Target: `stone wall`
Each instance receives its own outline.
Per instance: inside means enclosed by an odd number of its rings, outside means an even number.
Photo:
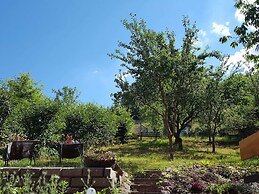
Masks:
[[[68,192],[66,193],[74,193],[77,191],[81,191],[83,190],[85,186],[84,181],[85,183],[89,182],[89,187],[90,185],[94,188],[98,191],[99,191],[104,188],[106,188],[113,187],[116,181],[117,181],[116,176],[116,172],[110,168],[99,168],[95,167],[89,168],[84,168],[62,167],[45,167],[41,168],[37,167],[26,168],[12,167],[4,167],[0,169],[3,172],[14,173],[20,176],[21,176],[27,173],[33,174],[32,175],[32,179],[36,181],[39,177],[45,175],[47,181],[52,175],[58,175],[60,178],[60,180],[64,180],[68,182],[69,183]]]

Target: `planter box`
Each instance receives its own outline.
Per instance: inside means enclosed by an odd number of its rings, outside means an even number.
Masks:
[[[84,166],[87,167],[112,167],[115,163],[115,159],[104,160],[93,158],[86,156],[84,158]]]

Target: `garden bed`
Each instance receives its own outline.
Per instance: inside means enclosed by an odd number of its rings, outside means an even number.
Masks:
[[[173,193],[176,194],[199,193],[225,194],[236,194],[240,193],[252,194],[259,193],[259,183],[250,183],[248,184],[244,183],[244,176],[254,173],[259,170],[255,168],[251,169],[248,169],[229,166],[218,166],[196,165],[190,166],[192,167],[184,166],[174,168],[170,168],[163,172],[163,179],[161,185],[162,190],[164,194],[169,194]]]

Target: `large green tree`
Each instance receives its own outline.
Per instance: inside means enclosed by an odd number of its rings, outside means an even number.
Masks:
[[[162,118],[165,131],[168,137],[169,143],[169,154],[171,159],[173,159],[173,147],[172,136],[182,149],[182,141],[180,137],[181,132],[198,114],[200,110],[200,104],[203,90],[200,83],[205,72],[204,64],[207,57],[215,56],[219,56],[219,52],[209,52],[204,51],[202,52],[194,46],[197,41],[197,36],[198,30],[195,25],[191,25],[189,19],[185,17],[183,20],[184,32],[183,42],[181,48],[176,48],[175,43],[176,39],[174,33],[169,31],[161,32],[157,32],[147,28],[144,20],[138,21],[134,15],[131,22],[124,20],[123,25],[131,34],[129,43],[119,42],[119,47],[126,50],[121,51],[117,50],[110,57],[116,58],[124,62],[120,65],[125,69],[124,75],[129,73],[135,80],[131,83],[124,83],[122,78],[117,86],[122,90],[115,97],[129,98],[134,101],[136,105],[148,107],[153,110],[156,114]]]
[[[259,47],[259,0],[252,1],[242,0],[236,0],[234,5],[240,12],[245,17],[241,24],[235,27],[234,32],[236,36],[221,37],[220,40],[223,43],[228,40],[232,40],[230,45],[234,48],[240,45],[246,50],[244,57],[246,60],[246,65],[250,68],[248,73],[250,77],[252,85],[252,89],[255,100],[254,101],[254,105],[258,116],[259,114],[259,78],[258,74],[259,62],[259,54],[258,56]]]
[[[224,133],[233,134],[237,134],[243,138],[253,133],[257,130],[259,125],[258,118],[258,111],[255,105],[255,98],[253,89],[253,85],[251,82],[250,76],[241,74],[236,74],[229,79],[225,80],[225,84],[230,92],[231,96],[231,102],[230,106],[226,107],[226,110],[224,127],[227,131]]]
[[[17,104],[25,102],[25,101],[30,102],[36,101],[42,98],[42,86],[39,86],[39,83],[33,81],[29,73],[21,73],[19,76],[14,78],[15,79],[10,79],[6,80],[6,86],[10,97],[11,103],[12,101],[12,106],[16,106]]]
[[[12,136],[12,132],[16,133],[23,132],[22,128],[21,117],[25,114],[27,107],[31,104],[36,104],[41,101],[45,98],[42,92],[42,87],[38,83],[33,81],[29,73],[22,73],[18,76],[13,79],[9,79],[2,81],[1,88],[1,102],[2,110],[1,108],[2,122],[2,129],[7,136]]]
[[[48,131],[48,126],[52,121],[52,120],[57,113],[59,109],[59,107],[57,103],[46,98],[36,103],[30,103],[25,107],[23,108],[21,118],[21,125],[24,130],[24,132],[23,132],[28,139],[40,139],[42,140],[49,139],[49,134],[45,133]]]

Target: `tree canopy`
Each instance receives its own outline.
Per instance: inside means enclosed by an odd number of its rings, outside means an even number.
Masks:
[[[240,13],[244,15],[244,20],[241,24],[241,25],[235,27],[234,31],[236,35],[236,37],[230,36],[225,36],[220,38],[220,41],[223,43],[227,41],[229,39],[233,40],[232,41],[230,45],[234,48],[235,48],[240,44],[245,48],[247,52],[246,55],[247,62],[253,62],[256,68],[258,68],[259,58],[258,54],[259,48],[259,38],[258,40],[259,34],[259,1],[255,0],[253,3],[249,3],[249,1],[245,0],[236,0],[235,6],[240,12]]]
[[[211,52],[203,51],[196,47],[197,36],[198,30],[195,24],[193,26],[187,17],[183,17],[184,36],[181,48],[176,48],[175,44],[176,40],[174,32],[164,31],[166,32],[155,32],[154,30],[148,29],[144,20],[138,21],[135,15],[132,15],[131,21],[124,20],[123,25],[131,34],[129,43],[119,42],[118,46],[124,50],[117,50],[109,56],[118,59],[122,62],[121,66],[127,70],[121,74],[120,79],[116,79],[117,85],[121,90],[114,95],[117,101],[125,102],[132,101],[138,106],[145,106],[154,111],[162,118],[165,131],[169,137],[170,158],[173,158],[172,147],[172,136],[175,136],[177,142],[181,146],[180,132],[197,116],[200,110],[200,103],[203,90],[201,82],[205,73],[205,69],[204,65],[207,57],[221,57],[220,53],[216,51]],[[131,84],[122,77],[126,74],[131,75],[134,80]]]
[[[119,106],[115,108],[104,107],[91,103],[81,103],[77,101],[79,93],[76,88],[70,88],[65,85],[62,89],[52,90],[56,93],[56,97],[52,99],[46,96],[42,92],[43,86],[39,87],[37,82],[33,81],[28,73],[21,74],[13,79],[3,80],[1,82],[0,93],[0,105],[1,109],[0,113],[0,131],[2,143],[15,139],[15,137],[23,137],[31,140],[36,139],[40,140],[44,144],[49,141],[59,142],[64,140],[66,134],[70,133],[78,140],[85,144],[85,146],[89,148],[111,143],[117,140],[116,134],[118,131],[120,126],[123,125],[127,128],[125,135],[127,135],[130,129],[132,121],[130,115],[125,108]]]

